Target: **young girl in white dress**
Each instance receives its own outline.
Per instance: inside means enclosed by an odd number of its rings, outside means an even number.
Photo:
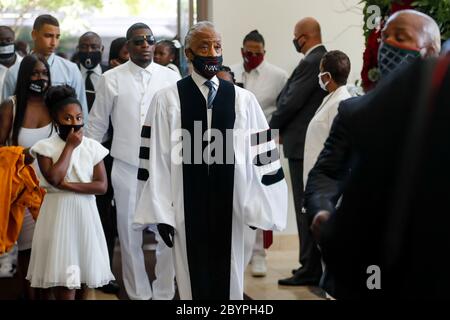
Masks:
[[[50,109],[51,115],[57,129],[58,135],[40,141],[31,148],[31,154],[37,158],[41,173],[40,177],[41,185],[47,191],[37,220],[33,238],[31,257],[27,277],[32,286],[45,289],[56,287],[54,292],[56,299],[75,300],[76,289],[81,289],[81,297],[85,287],[96,288],[108,284],[114,277],[110,269],[107,246],[95,200],[95,194],[104,194],[107,189],[107,180],[103,160],[109,151],[98,142],[83,136],[83,115],[80,103],[75,97],[75,92],[70,86],[59,86],[48,89],[46,103]]]

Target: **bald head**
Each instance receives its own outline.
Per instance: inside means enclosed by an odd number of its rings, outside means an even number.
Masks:
[[[94,38],[99,42],[101,43],[101,38],[97,33],[90,31],[87,32],[80,36],[79,40],[81,41],[82,40],[86,38]]]
[[[79,39],[78,48],[80,52],[101,51],[103,51],[103,47],[101,38],[97,33],[89,31],[89,32],[84,33]]]
[[[305,53],[311,48],[317,45],[322,43],[321,30],[319,22],[315,19],[311,17],[306,17],[301,20],[295,25],[294,32],[294,36],[298,43],[300,49],[301,48],[300,52]]]
[[[389,17],[382,32],[383,41],[395,45],[420,50],[422,57],[438,56],[441,48],[441,40],[439,27],[435,21],[429,16],[423,13],[413,10],[401,10]]]

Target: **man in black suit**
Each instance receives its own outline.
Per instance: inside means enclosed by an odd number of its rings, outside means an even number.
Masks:
[[[323,256],[334,284],[332,295],[338,298],[353,298],[383,294],[396,288],[381,286],[388,291],[367,290],[367,268],[372,265],[380,266],[388,285],[395,284],[395,278],[402,274],[398,268],[400,264],[391,262],[402,254],[411,259],[411,251],[398,252],[399,245],[407,232],[411,232],[404,218],[410,213],[414,215],[417,210],[409,211],[411,203],[421,200],[419,195],[405,199],[403,194],[413,185],[408,178],[415,170],[407,167],[418,156],[416,147],[410,143],[420,143],[420,139],[414,138],[414,130],[421,127],[422,116],[418,117],[418,112],[423,109],[423,101],[431,76],[426,71],[428,65],[418,64],[406,70],[402,70],[420,57],[438,56],[440,49],[440,31],[434,20],[428,16],[413,10],[403,10],[391,16],[382,32],[382,43],[379,50],[379,66],[382,76],[379,87],[365,96],[346,100],[341,103],[324,148],[309,175],[305,193],[305,207],[312,223],[311,227],[322,248]],[[407,250],[417,250],[416,254],[429,256],[418,247]],[[342,202],[337,210],[336,205],[342,195]],[[409,233],[413,240],[417,239],[417,234]],[[398,282],[399,288],[407,284]],[[423,208],[423,202],[416,207]],[[407,281],[404,277],[398,281]],[[411,171],[404,171],[405,166]]]
[[[313,18],[308,17],[299,21],[294,28],[294,45],[297,51],[305,55],[290,77],[277,99],[277,109],[273,114],[269,125],[273,129],[279,129],[282,140],[284,152],[289,164],[300,244],[300,256],[299,261],[302,267],[293,271],[294,275],[286,279],[279,280],[280,285],[318,285],[322,273],[320,253],[311,234],[306,214],[302,214],[303,200],[303,157],[305,137],[308,125],[327,93],[319,87],[318,77],[320,61],[327,51],[322,44],[320,24]]]
[[[86,94],[89,112],[95,99],[95,87],[99,79],[104,72],[107,71],[108,67],[102,64],[102,56],[104,49],[100,36],[94,32],[89,31],[80,36],[76,54],[78,59],[77,65],[80,69],[84,82],[85,80]]]
[[[88,109],[90,112],[95,99],[95,88],[101,76],[109,68],[101,64],[104,47],[101,39],[99,35],[93,32],[85,32],[79,39],[77,55],[79,61],[78,65],[80,69],[85,84]],[[115,242],[117,236],[117,232],[115,208],[112,204],[114,194],[111,182],[112,156],[107,155],[104,160],[108,178],[108,189],[106,194],[102,195],[96,196],[96,200],[108,248],[111,268],[113,259]],[[116,281],[112,281],[108,284],[100,289],[106,293],[118,293],[119,287]],[[112,128],[111,125],[108,134],[104,139],[103,146],[110,150],[112,141]]]

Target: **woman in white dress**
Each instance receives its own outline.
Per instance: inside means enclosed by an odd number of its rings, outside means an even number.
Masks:
[[[29,55],[24,58],[19,67],[18,78],[15,95],[4,101],[0,106],[0,146],[5,145],[17,145],[22,146],[28,149],[40,140],[48,138],[55,133],[49,111],[44,101],[44,93],[51,84],[49,68],[45,58],[34,55]],[[25,280],[31,252],[31,246],[35,224],[33,217],[27,209],[17,243],[19,252],[18,262],[19,278],[22,282],[22,294],[23,298],[32,300],[36,298],[36,291],[29,287],[29,282]],[[39,173],[39,168],[36,161],[31,164],[35,171]],[[10,297],[14,299],[18,297]]]
[[[56,299],[75,300],[76,289],[81,289],[80,294],[82,298],[86,286],[92,288],[101,287],[115,279],[110,269],[107,247],[95,200],[95,194],[104,194],[107,189],[107,180],[103,160],[109,151],[99,143],[82,135],[83,115],[81,105],[75,97],[75,92],[70,86],[57,86],[49,89],[46,96],[46,103],[50,109],[52,118],[56,126],[58,135],[40,141],[31,148],[31,154],[37,158],[41,173],[41,185],[47,192],[42,205],[33,237],[31,257],[27,277],[32,286],[45,289],[56,287],[54,292]]]

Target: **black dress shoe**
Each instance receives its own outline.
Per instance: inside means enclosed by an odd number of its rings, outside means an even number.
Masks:
[[[99,288],[102,292],[109,294],[116,294],[120,291],[120,287],[118,283],[115,281],[113,280],[108,283],[108,284],[104,286]]]
[[[279,285],[294,286],[318,286],[319,284],[320,278],[313,278],[303,277],[296,275],[293,276],[289,278],[277,280]]]

